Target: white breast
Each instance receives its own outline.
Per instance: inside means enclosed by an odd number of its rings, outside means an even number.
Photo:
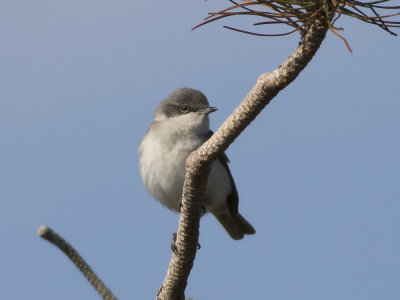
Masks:
[[[139,151],[141,155],[139,163],[141,177],[148,192],[157,200],[167,207],[172,210],[178,211],[183,185],[185,173],[185,164],[187,156],[205,141],[193,135],[188,130],[186,139],[180,139],[178,144],[174,141],[176,130],[182,129],[182,123],[171,120],[165,120],[152,125],[148,132],[142,140],[139,146]],[[227,196],[231,191],[231,189],[229,177],[224,167],[219,161],[215,161],[212,165],[206,190],[204,194],[204,201],[207,211],[213,211],[221,205],[225,205]],[[208,132],[208,118],[205,125]]]

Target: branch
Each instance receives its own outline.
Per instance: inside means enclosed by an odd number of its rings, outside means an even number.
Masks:
[[[42,238],[48,241],[56,246],[68,256],[68,257],[76,266],[87,279],[93,287],[100,295],[104,300],[117,300],[117,299],[94,272],[81,256],[77,252],[73,247],[60,236],[50,228],[48,226],[42,225],[38,231],[38,235]]]
[[[182,205],[174,249],[165,279],[157,297],[158,300],[165,299],[172,300],[183,299],[188,277],[194,261],[198,245],[199,226],[201,207],[200,199],[206,185],[210,165],[244,130],[276,95],[296,78],[311,60],[319,48],[329,28],[324,15],[309,25],[301,42],[295,51],[288,57],[284,63],[271,73],[262,74],[253,88],[242,102],[207,142],[202,145],[199,149],[191,153],[186,162],[186,172],[182,198]]]

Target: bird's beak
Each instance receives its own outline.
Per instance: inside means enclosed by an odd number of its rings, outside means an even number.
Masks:
[[[202,109],[198,111],[198,112],[206,114],[213,113],[211,112],[217,111],[217,108],[215,107],[209,107]]]

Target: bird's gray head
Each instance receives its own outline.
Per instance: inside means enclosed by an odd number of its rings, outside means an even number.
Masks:
[[[184,87],[174,91],[164,100],[158,105],[154,115],[154,121],[161,121],[167,119],[174,118],[179,119],[184,122],[192,122],[196,119],[208,119],[207,115],[212,112],[218,110],[213,107],[209,107],[208,101],[204,94],[198,90]]]

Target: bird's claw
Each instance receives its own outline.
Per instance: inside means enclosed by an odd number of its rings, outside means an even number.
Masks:
[[[171,249],[174,253],[174,254],[178,255],[178,253],[176,245],[177,234],[175,233],[173,233],[172,241],[171,245]]]
[[[203,205],[202,204],[201,211],[201,217],[205,215],[207,211],[206,210],[205,206]]]

